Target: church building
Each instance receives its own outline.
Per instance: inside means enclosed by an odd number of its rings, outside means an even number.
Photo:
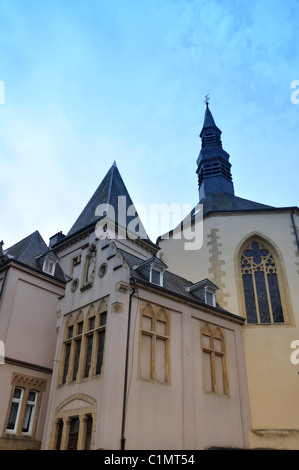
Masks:
[[[84,450],[162,450],[228,448],[246,449],[253,448],[299,449],[298,370],[292,359],[294,341],[299,340],[299,284],[299,211],[297,207],[276,208],[235,196],[229,155],[222,147],[221,130],[217,127],[207,102],[201,136],[202,145],[196,164],[200,202],[185,221],[153,243],[147,235],[116,164],[112,165],[66,235],[60,232],[51,237],[48,247],[37,232],[6,250],[1,244],[0,261],[0,340],[5,347],[4,361],[0,366],[0,449]],[[200,245],[186,248],[186,231],[203,234]]]
[[[207,103],[201,137],[201,148],[197,161],[199,200],[203,213],[203,237],[201,249],[191,251],[185,250],[183,238],[174,237],[172,232],[158,239],[160,259],[167,264],[172,271],[195,282],[199,279],[207,278],[218,286],[217,301],[220,306],[245,319],[243,334],[252,423],[252,428],[249,437],[251,447],[299,449],[299,405],[298,398],[299,382],[297,361],[292,361],[293,350],[299,338],[299,211],[297,206],[283,207],[274,207],[235,196],[229,154],[222,148],[221,131],[217,126]]]

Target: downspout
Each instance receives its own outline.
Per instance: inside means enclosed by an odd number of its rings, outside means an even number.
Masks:
[[[0,303],[1,305],[1,300],[5,285],[8,272],[8,271],[10,267],[9,265],[6,269],[2,283],[0,294]]]
[[[125,366],[124,389],[123,398],[122,424],[121,433],[121,450],[125,450],[125,430],[126,412],[127,390],[128,365],[129,355],[129,346],[130,332],[131,314],[132,298],[133,296],[136,292],[136,279],[134,279],[134,285],[132,290],[130,294],[129,303],[127,334],[126,355]]]
[[[291,217],[294,230],[296,240],[298,249],[299,252],[299,239],[297,229],[295,224],[294,217],[295,209],[293,208],[291,213]]]

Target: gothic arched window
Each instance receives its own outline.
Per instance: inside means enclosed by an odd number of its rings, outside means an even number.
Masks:
[[[241,256],[241,267],[247,323],[284,323],[284,318],[277,274],[277,267],[273,256],[269,250],[260,242],[254,241],[247,245]]]

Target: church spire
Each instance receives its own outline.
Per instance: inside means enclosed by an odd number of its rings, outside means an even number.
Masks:
[[[209,107],[209,100],[206,96],[206,107],[203,126],[200,135],[202,142],[202,147],[197,162],[197,168],[199,191],[199,201],[203,200],[207,195],[214,193],[224,193],[234,195],[234,188],[233,186],[229,160],[229,154],[222,148],[221,131],[216,125]]]

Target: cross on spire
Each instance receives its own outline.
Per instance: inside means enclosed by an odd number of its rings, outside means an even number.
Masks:
[[[204,102],[207,106],[209,104],[210,96],[208,93],[206,96],[205,94],[205,100]]]

